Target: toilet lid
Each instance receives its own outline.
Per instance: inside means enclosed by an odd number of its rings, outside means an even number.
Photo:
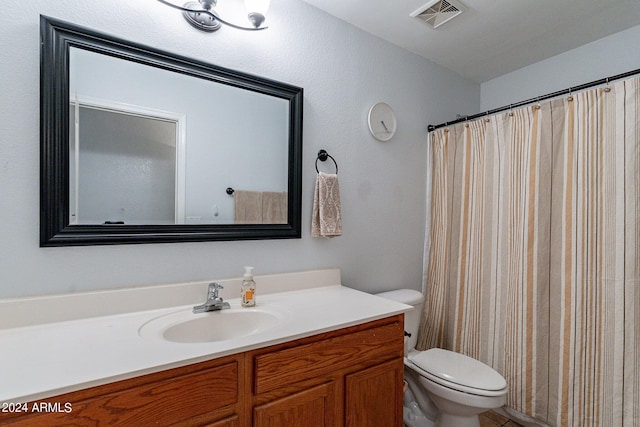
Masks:
[[[409,355],[409,359],[419,368],[437,377],[449,382],[476,389],[496,391],[504,389],[507,385],[505,379],[496,371],[482,362],[459,353],[437,348],[433,348],[425,351],[420,351]]]

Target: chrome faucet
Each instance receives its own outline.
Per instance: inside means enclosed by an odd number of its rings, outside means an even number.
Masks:
[[[226,302],[218,295],[218,291],[224,287],[218,283],[214,282],[209,284],[208,291],[208,296],[206,302],[203,304],[193,307],[193,313],[199,313],[226,309],[230,309],[230,304]]]

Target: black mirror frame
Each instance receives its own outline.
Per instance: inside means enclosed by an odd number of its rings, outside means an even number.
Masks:
[[[245,240],[301,238],[302,144],[303,88],[209,64],[120,39],[48,17],[40,16],[41,53],[40,58],[40,230],[40,247],[64,246]],[[262,224],[240,225],[233,224],[163,225],[69,225],[70,212],[69,203],[69,53],[71,47],[75,47],[265,94],[289,100],[288,201],[288,224]]]

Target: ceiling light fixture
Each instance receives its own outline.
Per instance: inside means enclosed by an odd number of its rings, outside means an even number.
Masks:
[[[237,29],[251,31],[263,30],[269,27],[261,26],[265,20],[267,11],[269,7],[270,0],[245,0],[245,6],[248,12],[248,19],[253,27],[247,27],[231,23],[221,18],[214,9],[217,4],[217,0],[206,0],[190,1],[181,6],[172,3],[166,0],[157,0],[160,2],[175,9],[181,10],[186,21],[195,28],[202,31],[211,32],[217,31],[223,24]]]

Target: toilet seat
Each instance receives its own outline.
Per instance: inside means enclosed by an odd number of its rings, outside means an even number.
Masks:
[[[461,354],[438,348],[422,351],[411,351],[407,358],[410,366],[423,376],[434,382],[446,387],[467,393],[482,396],[499,396],[506,393],[507,385],[503,377],[497,372],[482,362]]]

